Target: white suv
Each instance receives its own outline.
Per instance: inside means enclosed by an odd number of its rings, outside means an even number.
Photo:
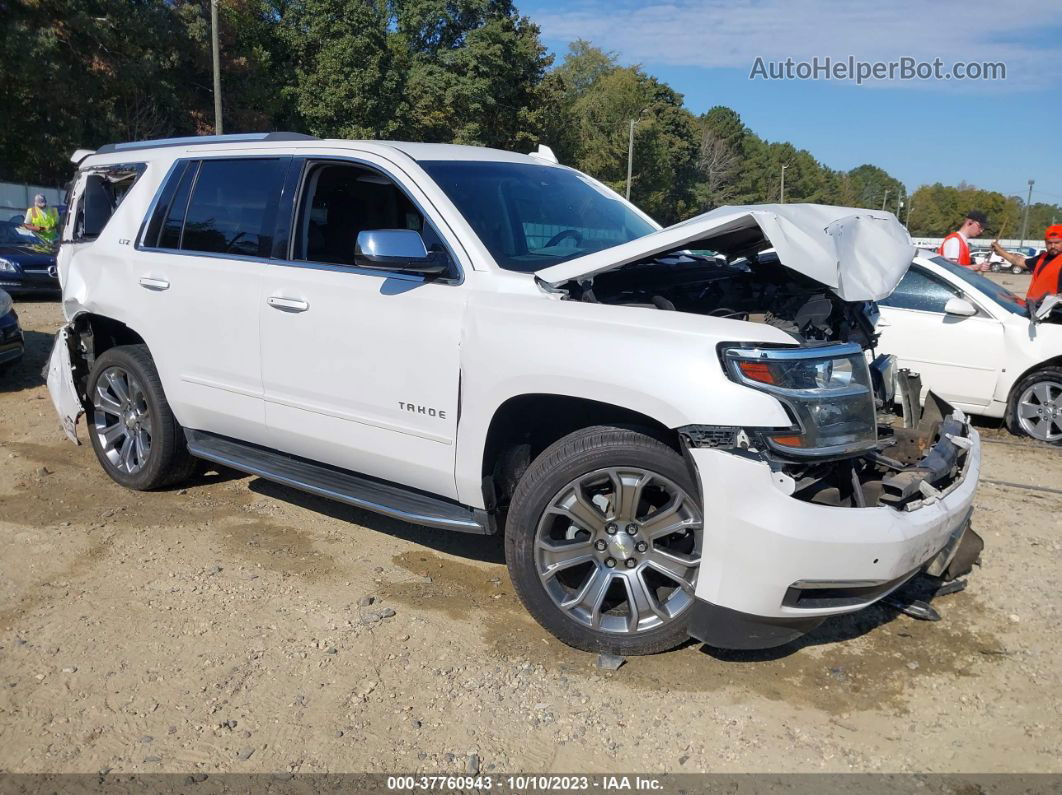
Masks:
[[[693,636],[718,647],[751,648],[785,644],[833,615],[862,609],[923,570],[947,576],[978,540],[967,528],[980,464],[979,439],[961,414],[934,400],[917,428],[878,429],[874,387],[894,379],[873,377],[864,354],[875,344],[873,301],[891,293],[915,253],[906,233],[890,213],[808,205],[725,208],[664,229],[604,185],[555,161],[546,147],[532,155],[449,145],[331,140],[275,133],[110,145],[73,156],[79,167],[59,258],[65,319],[49,364],[49,388],[70,438],[83,411],[99,463],[116,482],[137,490],[171,486],[189,475],[200,458],[415,523],[472,533],[502,533],[514,587],[532,615],[560,639],[582,649],[623,654],[663,651]]]

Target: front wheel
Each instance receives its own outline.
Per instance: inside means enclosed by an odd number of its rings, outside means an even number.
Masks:
[[[182,430],[169,407],[152,357],[144,344],[112,347],[97,358],[88,379],[88,394],[92,409],[89,415],[89,433],[96,456],[107,474],[120,485],[137,490],[148,490],[174,484],[187,478],[194,469],[195,461],[187,451]]]
[[[644,433],[601,425],[577,431],[556,442],[535,459],[519,483],[511,503],[506,529],[506,558],[516,593],[536,620],[560,640],[581,650],[626,655],[649,654],[671,649],[688,639],[687,626],[697,584],[703,535],[703,521],[696,480],[687,460],[667,445]]]
[[[1012,391],[1007,407],[1006,418],[1007,427],[1012,433],[1029,436],[1039,441],[1062,446],[1062,367],[1049,366],[1033,372],[1021,379]]]

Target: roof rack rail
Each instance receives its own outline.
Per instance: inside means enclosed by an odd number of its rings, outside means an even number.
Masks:
[[[180,137],[133,142],[115,143],[107,144],[96,150],[96,154],[104,154],[124,151],[216,143],[263,142],[297,141],[302,140],[318,140],[315,136],[292,132],[271,132],[269,133],[252,133]]]

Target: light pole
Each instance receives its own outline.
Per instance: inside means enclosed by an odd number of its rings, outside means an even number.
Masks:
[[[1031,202],[1031,196],[1034,184],[1034,179],[1029,179],[1028,182],[1029,189],[1028,194],[1028,198],[1025,207],[1023,219],[1020,248],[1024,248],[1025,239],[1027,232],[1028,219]]]
[[[884,195],[881,209],[884,211],[886,206],[887,198],[889,194],[890,190],[886,189],[884,193]]]
[[[213,74],[213,87],[215,122],[215,134],[220,135],[224,134],[223,127],[220,70],[220,59],[218,11],[218,0],[211,0],[211,27]]]
[[[631,191],[633,157],[634,135],[636,119],[631,119],[629,123],[629,141],[626,186],[626,198],[629,202]]]
[[[634,141],[634,132],[635,126],[647,112],[649,108],[643,108],[639,113],[637,117],[629,121],[629,139],[626,187],[626,200],[630,200],[632,180],[633,153]]]
[[[780,203],[783,204],[785,203],[785,173],[787,168],[792,164],[788,163],[781,166],[780,195]]]

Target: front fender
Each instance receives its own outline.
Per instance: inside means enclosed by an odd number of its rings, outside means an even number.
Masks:
[[[541,394],[579,398],[616,406],[650,417],[669,429],[696,424],[785,427],[792,421],[776,398],[732,382],[723,372],[716,349],[720,341],[793,342],[792,338],[777,329],[759,324],[659,310],[553,300],[541,296],[495,295],[470,301],[461,348],[461,412],[458,430],[455,475],[460,501],[482,508],[483,456],[492,419],[503,404],[517,396]]]

